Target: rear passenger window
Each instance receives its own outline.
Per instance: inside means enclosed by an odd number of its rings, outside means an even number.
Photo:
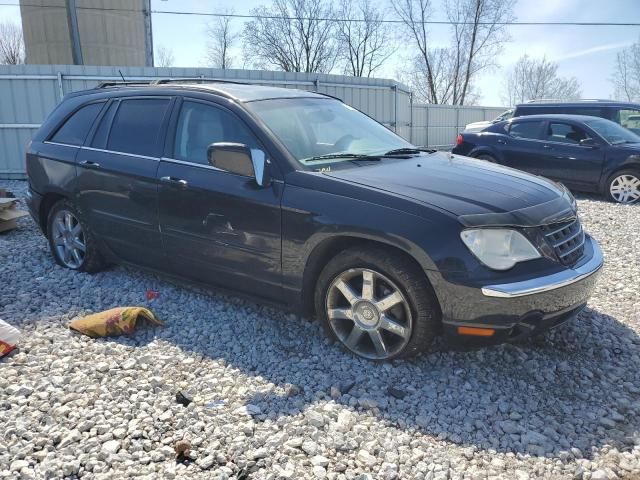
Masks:
[[[511,124],[509,131],[510,135],[515,138],[528,139],[539,139],[542,128],[544,121],[530,121],[528,122],[515,122]]]
[[[103,102],[100,103],[93,103],[85,106],[76,111],[57,131],[51,139],[51,141],[64,144],[79,146],[83,145],[87,135],[93,123],[97,117],[104,104]]]
[[[174,148],[174,158],[201,164],[208,164],[207,153],[208,146],[213,143],[222,142],[228,142],[245,144],[251,148],[259,148],[257,140],[244,123],[234,115],[220,108],[202,103],[185,100],[182,105],[177,125]]]
[[[106,149],[120,152],[150,156],[157,156],[160,151],[160,131],[169,103],[169,99],[160,98],[148,99],[126,99],[121,101],[111,128]]]

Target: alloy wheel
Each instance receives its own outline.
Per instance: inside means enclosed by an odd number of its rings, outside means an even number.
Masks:
[[[615,201],[621,203],[635,203],[640,197],[640,179],[631,174],[624,174],[615,178],[610,185],[610,194]]]
[[[326,301],[326,310],[330,326],[337,337],[349,350],[365,358],[380,360],[394,357],[403,350],[411,338],[412,328],[412,319],[410,306],[404,295],[395,283],[380,273],[369,269],[355,268],[343,272],[334,279],[327,290]]]
[[[67,267],[73,269],[77,269],[81,267],[84,261],[86,250],[85,236],[78,218],[69,210],[63,209],[55,213],[52,223],[52,241],[57,255],[61,262]]]

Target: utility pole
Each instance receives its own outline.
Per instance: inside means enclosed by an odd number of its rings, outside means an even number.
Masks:
[[[76,65],[83,65],[83,59],[80,40],[76,7],[76,0],[66,0],[66,8],[72,56],[73,63]]]
[[[151,6],[151,0],[142,0],[143,4],[143,10],[145,33],[145,65],[150,67],[154,66],[153,39],[152,29]]]

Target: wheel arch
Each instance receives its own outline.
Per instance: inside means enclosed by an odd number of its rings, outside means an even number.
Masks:
[[[43,195],[42,202],[41,200],[38,218],[42,232],[46,235],[48,235],[48,220],[49,214],[52,208],[58,201],[66,199],[66,200],[70,200],[70,196],[56,191],[52,191]]]
[[[433,289],[432,282],[427,272],[434,269],[433,261],[424,254],[416,254],[417,250],[410,248],[410,245],[400,245],[389,240],[351,233],[327,237],[317,243],[311,251],[306,261],[303,273],[301,299],[303,312],[307,314],[313,312],[314,294],[316,284],[322,270],[329,260],[344,250],[355,247],[363,248],[372,247],[387,249],[403,256],[412,262],[424,273],[424,278]]]

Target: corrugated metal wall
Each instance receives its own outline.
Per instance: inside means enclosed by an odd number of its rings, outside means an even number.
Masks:
[[[413,104],[412,142],[417,145],[425,145],[437,147],[446,147],[454,145],[457,134],[464,130],[465,125],[474,122],[493,119],[506,110],[504,107],[485,107],[418,104]]]
[[[462,107],[431,105],[412,105],[410,91],[407,87],[392,80],[343,76],[336,75],[246,70],[225,70],[202,68],[107,67],[101,66],[46,65],[20,65],[16,66],[0,66],[0,178],[24,178],[24,150],[33,133],[45,117],[50,112],[66,93],[94,87],[98,82],[106,80],[120,80],[119,68],[127,80],[136,80],[172,77],[190,77],[223,78],[251,83],[309,90],[329,94],[364,112],[392,129],[416,145],[445,146],[454,144],[456,134],[469,122],[494,118],[504,108]]]
[[[226,70],[198,68],[105,67],[95,66],[48,65],[20,65],[16,66],[0,66],[0,178],[24,178],[24,149],[30,138],[41,122],[66,93],[94,87],[98,82],[105,80],[120,80],[120,69],[127,80],[134,80],[171,77],[191,77],[224,78],[259,84],[311,90],[335,96],[364,112],[393,129],[397,126],[398,132],[408,137],[410,133],[410,93],[407,87],[391,80],[368,78],[359,78],[335,75],[245,70]]]

